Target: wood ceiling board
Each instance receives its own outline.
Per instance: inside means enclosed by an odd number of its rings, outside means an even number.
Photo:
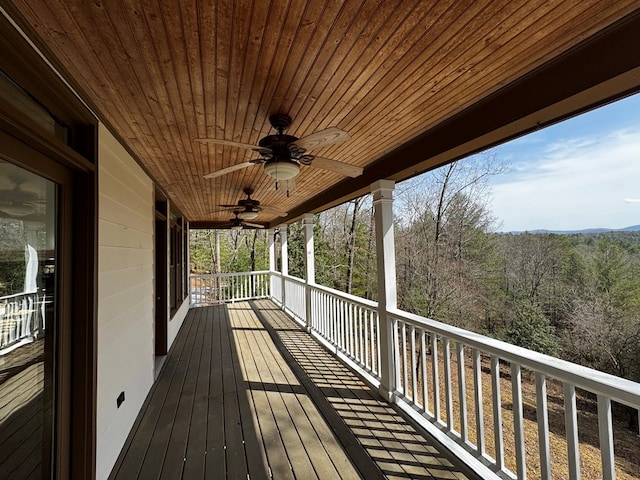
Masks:
[[[353,139],[311,153],[364,168],[366,178],[385,169],[368,167],[442,124],[590,36],[639,8],[638,1],[623,0],[612,3],[594,0],[557,2],[531,1],[400,1],[370,2],[363,0],[254,1],[206,0],[175,2],[104,2],[16,0],[8,4],[10,13],[21,12],[18,21],[51,56],[52,60],[151,176],[177,203],[189,219],[228,221],[220,216],[202,216],[212,205],[237,202],[245,185],[255,187],[258,200],[296,212],[314,198],[333,203],[332,193],[341,189],[335,185],[357,186],[365,180],[350,182],[340,175],[303,166],[293,193],[275,191],[274,182],[257,165],[211,180],[202,178],[207,173],[253,159],[256,155],[243,149],[195,142],[194,138],[209,137],[254,144],[272,131],[267,119],[270,113],[283,112],[293,116],[292,134],[301,137],[334,125],[350,133]],[[426,158],[411,158],[412,163],[426,169]]]
[[[369,191],[369,185],[379,178],[404,179],[491,146],[562,120],[568,117],[640,90],[640,50],[629,51],[627,46],[640,44],[640,15],[636,14],[628,17],[601,34],[566,53],[561,57],[497,92],[483,101],[386,155],[367,168],[361,177],[344,181],[290,211],[286,221],[293,221],[308,213],[320,211],[329,203],[334,205]],[[544,90],[538,85],[548,85]]]
[[[428,95],[425,100],[419,101],[424,96],[419,89],[404,88],[411,96],[407,98],[400,104],[400,108],[394,107],[393,102],[399,102],[398,98],[391,100],[391,95],[387,92],[402,88],[403,85],[414,85],[423,73],[419,71],[411,77],[399,76],[391,76],[393,83],[383,91],[378,92],[376,96],[384,99],[378,104],[364,102],[368,109],[359,116],[363,119],[377,118],[380,107],[398,112],[396,121],[389,121],[389,127],[393,135],[398,135],[397,131],[393,130],[403,115],[409,117],[416,127],[409,129],[409,124],[403,124],[404,129],[402,140],[406,141],[416,135],[420,128],[438,123],[445,114],[457,113],[470,103],[465,101],[469,96],[469,90],[475,91],[476,95],[487,94],[487,85],[491,85],[494,90],[501,85],[494,83],[494,77],[487,76],[488,70],[484,68],[480,68],[486,78],[483,82],[477,82],[474,78],[470,85],[462,84],[453,90],[443,88],[453,83],[450,76],[455,73],[455,68],[452,72],[449,65],[449,69],[439,73],[437,80],[430,80],[435,85],[439,85],[442,93],[439,97]],[[512,48],[504,48],[504,52],[500,51],[494,52],[494,56],[500,64],[493,70],[500,72],[504,78],[504,70],[499,69],[505,64],[517,60],[518,56],[512,52]],[[454,51],[446,50],[444,55],[428,60],[440,64],[441,60]],[[376,152],[377,142],[369,143],[369,148]],[[408,75],[407,71],[411,63],[400,69],[404,74]],[[382,151],[375,153],[383,154],[388,152]],[[508,83],[503,77],[502,82]],[[524,62],[531,62],[527,58]]]

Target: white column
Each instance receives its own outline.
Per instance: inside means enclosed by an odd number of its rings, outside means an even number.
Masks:
[[[287,225],[285,224],[279,227],[280,232],[281,244],[281,271],[282,275],[288,275],[288,255],[287,232]]]
[[[315,284],[315,267],[314,244],[314,216],[311,214],[305,214],[303,218],[303,222],[305,237],[305,268],[306,272],[305,279],[305,324],[307,331],[311,331],[312,310],[311,306],[312,298],[310,286]]]
[[[273,277],[272,273],[276,271],[276,260],[275,237],[275,230],[270,228],[267,232],[267,236],[269,257],[269,269],[270,273],[269,277],[270,293],[271,298],[273,299],[274,293],[274,283],[277,279]]]
[[[270,228],[267,232],[268,243],[269,257],[269,270],[272,272],[276,270],[276,263],[275,234],[275,230]]]
[[[387,316],[387,310],[397,308],[395,250],[392,207],[395,182],[388,180],[380,180],[370,185],[373,196],[376,236],[377,267],[378,311],[380,330],[380,354],[381,360],[380,371],[381,377],[380,392],[387,400],[391,401],[396,387],[396,374],[394,348],[395,321]]]
[[[285,293],[286,282],[285,278],[288,274],[288,254],[287,231],[287,226],[288,225],[284,224],[279,226],[281,245],[281,270],[282,278],[281,276],[282,286],[281,294],[282,296],[282,309],[286,311],[286,291]]]

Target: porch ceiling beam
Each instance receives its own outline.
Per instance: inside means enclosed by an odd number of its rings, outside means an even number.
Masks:
[[[344,181],[314,197],[290,212],[287,221],[298,220],[303,214],[321,211],[368,192],[369,185],[379,179],[403,180],[445,164],[592,109],[640,90],[640,49],[635,47],[640,44],[640,12],[637,11],[601,33],[537,69],[530,74],[500,89],[493,94],[382,157],[365,169],[362,176]]]

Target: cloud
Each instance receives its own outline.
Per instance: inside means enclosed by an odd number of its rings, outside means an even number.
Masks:
[[[584,137],[576,137],[554,142],[536,151],[528,150],[521,155],[528,160],[514,163],[511,173],[494,182],[492,190],[492,209],[496,217],[502,221],[504,231],[543,229],[565,230],[595,227],[619,228],[640,223],[640,210],[637,206],[640,189],[640,128],[615,131],[605,135]],[[628,199],[622,203],[621,198]]]

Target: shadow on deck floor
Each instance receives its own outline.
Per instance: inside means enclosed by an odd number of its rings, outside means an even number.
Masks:
[[[239,478],[310,479],[365,478],[459,480],[476,477],[441,449],[435,441],[424,437],[389,404],[289,318],[272,301],[260,300],[191,310],[159,376],[148,396],[109,479],[204,479]]]

